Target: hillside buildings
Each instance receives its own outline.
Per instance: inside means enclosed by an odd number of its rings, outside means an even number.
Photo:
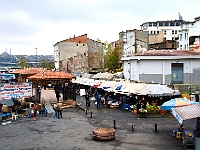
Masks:
[[[195,21],[191,22],[183,21],[181,17],[179,20],[166,21],[146,22],[141,25],[141,29],[148,32],[148,40],[149,44],[147,50],[140,51],[136,51],[132,50],[133,54],[129,55],[126,54],[127,50],[124,48],[123,50],[125,54],[122,58],[122,62],[124,78],[135,81],[148,82],[167,84],[171,83],[174,84],[200,84],[200,75],[199,77],[200,69],[199,65],[200,63],[200,17],[196,17]],[[129,41],[126,41],[130,43],[126,45],[132,45],[133,43]]]

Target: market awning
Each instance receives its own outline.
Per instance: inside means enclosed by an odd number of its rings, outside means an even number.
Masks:
[[[174,91],[170,88],[165,85],[157,84],[147,84],[147,86],[143,88],[139,91],[139,95],[147,95],[156,97],[160,96],[164,96],[173,95],[173,93]]]
[[[11,99],[6,99],[4,100],[0,100],[1,105],[2,104],[6,104],[9,108],[9,106],[13,106],[14,104],[13,100]]]
[[[172,108],[172,113],[176,119],[177,119],[180,124],[182,124],[184,120],[195,118],[200,117],[200,104],[193,104],[195,105],[186,106],[182,107]]]
[[[171,110],[173,108],[187,106],[195,104],[198,104],[198,102],[191,101],[185,98],[174,98],[176,99],[172,99],[163,103],[161,106],[161,110]]]

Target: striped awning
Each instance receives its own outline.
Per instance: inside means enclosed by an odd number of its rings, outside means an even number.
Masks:
[[[195,104],[193,105],[180,107],[174,108],[172,108],[172,113],[176,119],[177,119],[180,124],[182,124],[184,120],[195,118],[200,117],[200,104]]]

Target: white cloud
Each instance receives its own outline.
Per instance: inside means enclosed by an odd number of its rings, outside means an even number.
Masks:
[[[163,20],[173,20],[178,19],[178,11],[186,21],[193,21],[195,17],[199,16],[198,7],[200,2],[197,0],[190,1],[186,0],[170,0],[166,1],[154,0],[123,0],[125,1],[117,0],[63,0],[31,0],[27,1],[21,0],[16,0],[15,3],[8,1],[0,1],[1,10],[0,11],[0,53],[4,52],[7,48],[7,51],[12,50],[12,54],[35,54],[35,48],[38,48],[38,54],[53,54],[53,45],[60,41],[71,37],[75,35],[77,36],[87,34],[88,38],[96,40],[98,37],[103,41],[107,41],[111,42],[117,40],[119,35],[119,32],[132,29],[140,29],[140,25],[145,22]]]

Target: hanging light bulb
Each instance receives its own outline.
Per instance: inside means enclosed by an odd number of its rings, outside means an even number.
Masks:
[[[173,78],[176,78],[176,76],[174,72]]]

